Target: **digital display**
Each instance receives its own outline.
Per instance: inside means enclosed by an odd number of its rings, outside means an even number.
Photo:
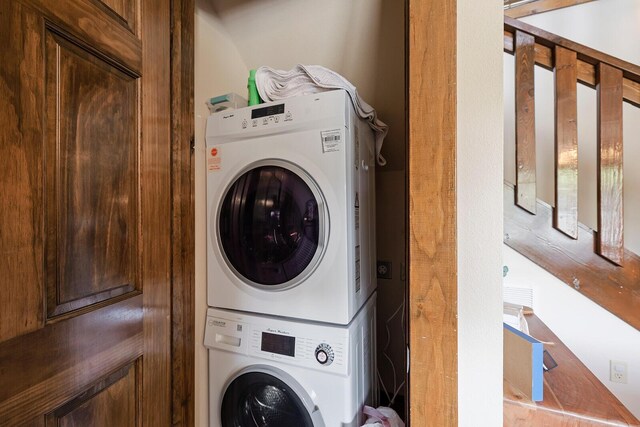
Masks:
[[[279,114],[283,114],[285,106],[284,104],[277,104],[279,105],[274,105],[266,107],[261,108],[253,109],[251,113],[251,118],[254,119]]]
[[[293,357],[295,356],[295,337],[281,335],[264,332],[262,332],[261,346],[261,350],[264,351],[283,355]]]

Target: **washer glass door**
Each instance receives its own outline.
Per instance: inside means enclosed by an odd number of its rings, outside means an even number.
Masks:
[[[223,199],[219,213],[219,236],[222,249],[227,260],[240,278],[254,286],[276,290],[294,285],[313,269],[319,258],[323,226],[318,200],[321,195],[314,183],[302,170],[291,164],[273,161],[268,164],[258,165],[239,176],[228,189]]]
[[[250,371],[239,376],[230,383],[224,394],[221,409],[222,427],[315,427],[312,418],[302,400],[290,386],[280,379],[264,372]]]

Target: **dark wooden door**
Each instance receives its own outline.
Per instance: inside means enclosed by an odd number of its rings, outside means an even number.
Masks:
[[[79,426],[160,426],[170,424],[171,290],[171,195],[170,0],[1,0],[0,11],[0,425]]]

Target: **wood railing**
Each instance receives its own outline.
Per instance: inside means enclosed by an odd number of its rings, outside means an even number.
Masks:
[[[505,243],[635,328],[640,330],[640,256],[624,248],[623,197],[623,158],[622,111],[623,101],[640,108],[640,67],[605,54],[505,16],[504,31],[504,51],[515,56],[516,160],[516,177],[514,185],[505,184],[504,214]],[[597,113],[597,232],[578,223],[578,147],[577,124],[577,83],[596,89],[598,102]],[[536,64],[554,72],[555,85],[555,207],[537,199],[534,72]]]
[[[597,177],[597,226],[595,252],[616,265],[622,265],[624,257],[623,222],[623,101],[640,108],[640,67],[505,16],[504,33],[504,51],[515,55],[516,107],[516,165],[515,204],[532,214],[536,214],[536,163],[534,65],[554,71],[555,83],[555,206],[553,210],[553,227],[575,240],[578,236],[578,149],[577,126],[577,82],[597,89],[598,105],[597,144],[598,148]]]

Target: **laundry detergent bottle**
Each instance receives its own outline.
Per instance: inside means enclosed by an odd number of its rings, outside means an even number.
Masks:
[[[251,106],[256,105],[261,103],[261,101],[258,93],[255,78],[256,72],[255,68],[249,71],[248,86],[247,84],[249,100],[247,105]]]

